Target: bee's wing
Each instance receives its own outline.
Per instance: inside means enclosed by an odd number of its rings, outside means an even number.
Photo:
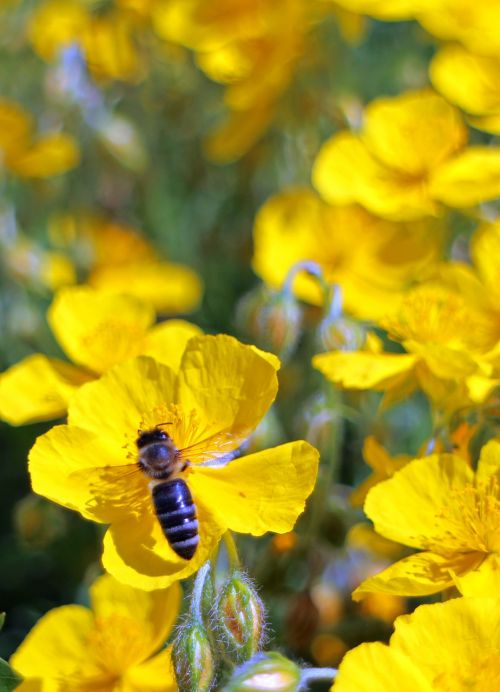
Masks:
[[[187,447],[180,450],[179,459],[195,463],[199,463],[217,461],[223,464],[227,463],[239,454],[238,449],[242,442],[250,434],[242,431],[236,434],[225,432],[217,433]]]

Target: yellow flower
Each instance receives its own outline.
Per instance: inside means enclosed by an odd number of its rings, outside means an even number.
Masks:
[[[181,590],[176,583],[168,590],[146,592],[124,585],[107,575],[97,579],[91,588],[91,609],[78,605],[71,605],[55,608],[41,618],[11,658],[11,665],[26,678],[18,689],[22,692],[35,689],[50,692],[54,690],[70,690],[74,692],[138,692],[174,692],[177,688],[171,662],[171,647],[161,648],[170,634],[180,609]]]
[[[137,24],[129,13],[113,7],[106,12],[93,14],[87,3],[73,0],[49,0],[33,12],[29,26],[29,34],[34,49],[42,59],[53,61],[64,48],[73,43],[77,43],[84,55],[89,69],[95,78],[136,81],[142,77],[144,70],[141,59],[134,42],[134,31]]]
[[[499,324],[492,320],[490,313],[479,309],[464,297],[441,282],[431,282],[408,292],[396,314],[379,321],[391,338],[401,344],[408,353],[331,352],[314,356],[313,363],[329,380],[347,389],[371,389],[387,392],[386,404],[407,395],[419,387],[441,408],[453,410],[468,404],[482,393],[486,395],[488,390],[478,386],[475,378],[489,378],[493,369],[488,359],[489,352],[498,341]]]
[[[412,461],[388,480],[380,483],[369,491],[364,507],[366,515],[374,522],[375,530],[383,536],[422,551],[397,562],[377,575],[366,580],[354,591],[353,598],[359,601],[365,593],[376,592],[418,596],[435,593],[454,585],[466,596],[497,596],[500,579],[500,445],[499,441],[491,441],[482,449],[477,471],[473,471],[465,460],[455,455],[436,455]]]
[[[87,273],[86,283],[110,294],[123,294],[132,295],[154,306],[158,312],[172,314],[192,311],[199,305],[203,289],[202,283],[196,272],[187,266],[166,261],[160,259],[151,245],[133,229],[127,226],[93,216],[75,217],[69,215],[52,218],[50,232],[55,242],[62,244],[68,252],[87,259],[83,268]]]
[[[245,0],[212,0],[209,7],[204,0],[196,0],[187,3],[182,0],[172,0],[168,3],[158,3],[153,14],[155,29],[161,37],[195,50],[198,65],[212,79],[225,85],[224,104],[229,112],[226,120],[207,139],[205,148],[210,158],[219,162],[226,162],[240,157],[261,137],[274,115],[277,100],[289,85],[304,47],[304,40],[311,24],[316,7],[305,0],[262,0],[256,3]]]
[[[79,161],[79,152],[77,144],[73,138],[63,133],[51,132],[37,135],[31,117],[16,103],[2,99],[0,103],[0,167],[4,167],[9,172],[22,178],[47,178],[63,173],[75,167]]]
[[[417,12],[428,5],[433,0],[334,0],[334,2],[347,10],[361,14],[365,14],[385,21],[395,20],[395,21],[414,18]]]
[[[408,92],[393,98],[379,98],[366,108],[363,131],[359,134],[341,132],[326,142],[320,151],[313,169],[313,183],[325,200],[333,204],[360,203],[372,212],[382,217],[399,221],[417,219],[441,213],[443,204],[453,207],[467,207],[500,195],[500,150],[494,147],[474,146],[466,148],[467,132],[458,110],[430,90]]]
[[[472,116],[469,120],[474,127],[496,134],[500,134],[500,56],[483,56],[474,54],[458,44],[452,44],[444,47],[435,55],[430,67],[430,76],[434,87],[450,101],[458,106]]]
[[[114,365],[140,354],[149,354],[177,370],[183,351],[190,338],[201,333],[200,328],[181,320],[170,320],[154,326],[155,313],[151,307],[130,296],[112,296],[88,287],[66,287],[58,292],[48,312],[48,321],[57,340],[69,358],[75,365],[40,354],[31,355],[10,368],[0,376],[0,417],[14,425],[55,418],[65,414],[69,400],[77,389],[85,383],[98,377]]]
[[[500,678],[500,630],[498,626],[500,615],[500,602],[499,598],[463,599],[458,598],[446,602],[420,606],[412,614],[398,617],[395,623],[395,631],[388,646],[379,642],[362,644],[346,654],[339,668],[332,692],[445,692],[489,692],[497,689]]]
[[[254,245],[253,268],[270,287],[278,289],[282,287],[289,271],[299,262],[306,260],[316,262],[323,271],[327,282],[340,284],[342,289],[345,310],[365,319],[376,319],[398,305],[405,290],[416,280],[422,280],[437,264],[441,256],[444,237],[443,229],[435,223],[421,222],[398,224],[375,217],[359,206],[328,206],[312,190],[293,188],[276,195],[268,200],[258,212],[254,228]],[[308,302],[321,305],[324,300],[323,292],[316,279],[301,273],[293,284],[297,295]],[[352,243],[352,237],[356,237],[356,244]]]
[[[293,442],[224,463],[230,453],[241,445],[267,411],[277,392],[277,358],[250,346],[244,346],[230,336],[193,337],[186,347],[178,373],[150,358],[141,357],[117,366],[100,379],[81,388],[70,402],[68,413],[69,425],[56,427],[38,439],[30,454],[30,472],[34,491],[77,511],[87,518],[111,525],[104,539],[103,565],[119,580],[139,588],[152,589],[164,587],[195,572],[212,553],[222,534],[228,529],[258,536],[270,531],[285,533],[291,530],[313,488],[317,472],[318,452],[304,441]],[[148,476],[138,467],[137,434],[150,430],[163,430],[178,451],[175,463],[184,464],[177,472],[185,480],[194,499],[199,525],[199,544],[192,559],[184,560],[171,548],[155,515]]]

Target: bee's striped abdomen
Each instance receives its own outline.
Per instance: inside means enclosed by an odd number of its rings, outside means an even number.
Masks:
[[[199,541],[198,528],[198,522],[196,516],[196,510],[191,493],[185,481],[180,478],[175,479],[156,484],[152,491],[154,505],[156,514],[165,535],[172,549],[182,558],[189,560],[193,557]]]

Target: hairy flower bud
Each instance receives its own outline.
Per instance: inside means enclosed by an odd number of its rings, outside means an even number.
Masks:
[[[326,350],[343,351],[356,351],[363,348],[366,338],[366,331],[363,325],[353,319],[343,316],[333,320],[328,317],[322,321],[319,327],[319,338],[321,347]]]
[[[208,636],[202,625],[191,621],[180,627],[174,642],[172,655],[179,692],[204,692],[210,690],[214,682],[215,674],[214,659]]]
[[[253,658],[235,670],[231,678],[221,691],[223,692],[296,692],[299,686],[301,677],[300,669],[293,662],[276,652],[257,653]]]
[[[236,571],[231,576],[221,587],[216,605],[216,622],[218,641],[227,657],[233,662],[242,663],[258,652],[261,646],[264,632],[264,606],[249,578],[241,572]]]
[[[264,287],[260,287],[245,296],[239,303],[237,311],[237,320],[244,332],[255,341],[257,345],[278,354],[282,359],[286,359],[293,351],[300,337],[302,322],[302,309],[292,293],[287,291],[278,292],[269,290]]]

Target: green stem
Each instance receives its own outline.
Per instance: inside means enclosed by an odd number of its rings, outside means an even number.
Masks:
[[[239,569],[241,565],[235,541],[233,536],[230,531],[226,531],[223,537],[225,545],[229,560],[230,567],[234,570]]]
[[[206,561],[198,571],[196,577],[191,600],[192,613],[196,621],[201,625],[203,624],[201,605],[204,587],[206,578],[210,570],[210,561]]]
[[[338,671],[334,668],[311,668],[301,670],[300,690],[308,686],[310,682],[319,682],[324,681],[329,682],[335,679]]]

